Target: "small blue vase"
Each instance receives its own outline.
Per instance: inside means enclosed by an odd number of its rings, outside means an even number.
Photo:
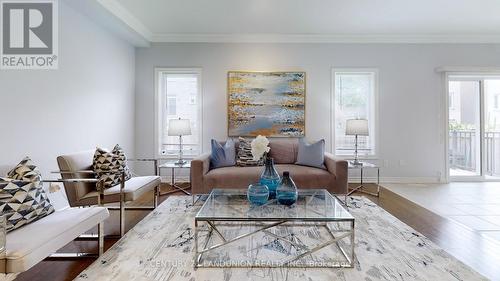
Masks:
[[[273,199],[276,198],[276,190],[280,182],[280,177],[276,170],[274,166],[274,162],[273,158],[267,157],[266,156],[265,162],[265,166],[264,170],[261,175],[260,180],[260,184],[265,185],[268,187],[269,191],[269,199]]]
[[[284,171],[286,172],[283,172],[283,176],[281,181],[277,189],[277,199],[279,204],[290,206],[294,204],[297,200],[298,194],[297,188],[293,180],[292,180],[288,171]]]
[[[247,191],[247,198],[249,202],[253,205],[261,205],[265,204],[268,200],[269,196],[269,191],[268,187],[259,183],[254,183],[256,184],[250,184]]]

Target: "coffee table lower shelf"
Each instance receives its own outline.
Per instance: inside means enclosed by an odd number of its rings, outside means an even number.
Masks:
[[[194,268],[276,268],[280,267],[299,268],[352,268],[354,264],[354,220],[340,221],[300,221],[287,219],[266,221],[211,220],[204,220],[195,219],[194,239],[195,245]],[[281,245],[287,244],[295,253],[276,255],[276,259],[266,259],[234,260],[229,258],[229,254],[223,255],[223,260],[211,259],[215,257],[221,257],[221,253],[214,253],[218,250],[230,247],[233,251],[242,247],[241,242],[254,246],[255,242],[247,240],[256,235],[262,235],[277,242]],[[307,246],[294,232],[300,233],[300,228],[314,228],[314,232],[323,231],[322,240]],[[342,259],[331,259],[320,260],[312,254],[329,247],[337,253]],[[255,248],[250,249],[250,252],[262,249],[269,244],[258,243]],[[237,231],[245,228],[251,228],[245,231]],[[237,233],[237,235],[228,235],[228,233]]]

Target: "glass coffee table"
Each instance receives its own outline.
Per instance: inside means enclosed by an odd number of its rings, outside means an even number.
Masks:
[[[279,205],[274,199],[261,206],[250,205],[246,197],[246,190],[232,189],[215,189],[209,194],[201,208],[195,217],[195,227],[194,231],[195,247],[194,268],[233,267],[333,267],[354,267],[354,218],[347,210],[341,201],[324,189],[299,190],[297,203],[291,206]]]

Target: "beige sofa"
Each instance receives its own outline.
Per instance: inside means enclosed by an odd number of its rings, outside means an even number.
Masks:
[[[347,194],[347,179],[348,165],[347,161],[334,159],[333,155],[329,153],[325,153],[325,169],[295,165],[297,159],[298,145],[298,139],[270,139],[270,155],[274,160],[276,169],[281,176],[283,171],[288,171],[299,188],[327,188],[331,193],[340,194]],[[192,160],[191,165],[191,186],[193,194],[207,194],[214,188],[247,188],[249,184],[258,181],[263,170],[263,166],[257,167],[241,167],[235,166],[210,169],[210,153],[206,153]],[[234,145],[238,148],[238,142]]]

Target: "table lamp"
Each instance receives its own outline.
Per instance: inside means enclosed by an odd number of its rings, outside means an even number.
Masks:
[[[368,128],[368,120],[366,119],[350,119],[346,121],[346,130],[345,134],[348,135],[354,135],[355,137],[355,158],[353,162],[351,163],[354,165],[362,165],[358,158],[358,136],[367,136],[369,135]]]
[[[191,135],[190,120],[188,119],[184,119],[178,118],[180,119],[173,119],[169,120],[168,133],[169,136],[179,136],[179,158],[177,162],[174,162],[178,165],[182,165],[188,162],[183,159],[182,146],[182,136],[184,136]]]

